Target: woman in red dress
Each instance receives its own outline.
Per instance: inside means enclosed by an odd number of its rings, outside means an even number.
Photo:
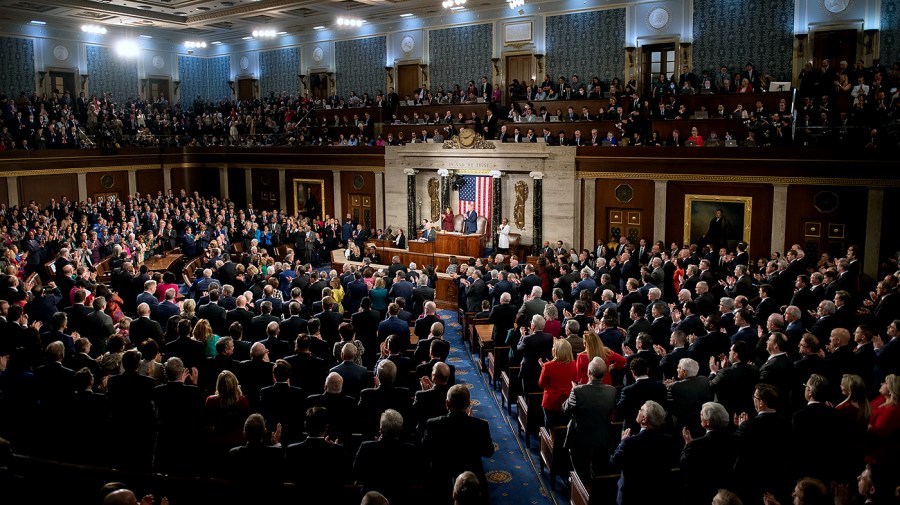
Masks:
[[[539,379],[539,385],[543,390],[542,406],[545,414],[545,426],[549,429],[553,427],[565,425],[567,421],[566,417],[562,410],[562,405],[570,394],[577,374],[571,346],[565,339],[556,339],[553,343],[552,354],[554,358],[550,361],[540,361],[542,369]]]
[[[584,331],[583,338],[585,347],[585,351],[578,354],[576,361],[577,376],[576,381],[580,384],[587,384],[589,381],[588,372],[588,366],[594,357],[601,357],[607,365],[608,371],[604,376],[602,382],[603,384],[612,385],[612,369],[624,370],[626,366],[626,361],[625,357],[604,346],[597,333],[590,331]]]
[[[453,212],[450,207],[447,207],[443,215],[442,220],[442,231],[453,232],[454,230],[453,222],[454,218]]]

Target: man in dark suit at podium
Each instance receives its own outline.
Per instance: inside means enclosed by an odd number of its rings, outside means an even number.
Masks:
[[[473,204],[469,204],[467,211],[465,215],[465,234],[473,234],[477,232],[477,220],[478,216],[475,210]]]

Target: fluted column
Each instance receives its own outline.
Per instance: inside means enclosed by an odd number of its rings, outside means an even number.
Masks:
[[[406,233],[408,237],[415,238],[416,220],[416,175],[418,170],[408,168],[403,171],[406,176],[407,174],[407,190],[408,194],[407,201],[407,228]]]
[[[441,213],[442,216],[446,208],[450,206],[450,183],[449,179],[450,173],[448,169],[439,169],[437,173],[440,177],[440,191]]]
[[[542,180],[545,173],[536,171],[528,174],[533,180],[533,238],[533,249],[535,252],[539,251],[543,241],[542,236]]]
[[[491,230],[490,228],[492,249],[495,253],[499,247],[498,238],[498,227],[502,218],[501,214],[502,206],[502,189],[501,182],[502,172],[493,169],[490,173],[492,180],[492,198],[491,221]]]

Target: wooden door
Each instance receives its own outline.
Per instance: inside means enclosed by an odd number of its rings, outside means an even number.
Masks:
[[[52,70],[49,72],[50,86],[51,93],[60,97],[64,95],[65,91],[69,91],[71,99],[74,101],[78,95],[75,88],[75,76],[73,71],[56,71]]]
[[[253,79],[239,79],[238,84],[238,100],[252,100],[255,96],[253,85]]]
[[[817,69],[824,59],[830,59],[831,64],[831,68],[838,69],[840,61],[847,61],[850,69],[856,60],[857,50],[857,30],[853,29],[846,29],[844,30],[816,31],[813,35],[813,43],[814,63]]]
[[[674,44],[657,44],[651,45],[641,46],[641,61],[643,89],[646,96],[650,96],[652,86],[658,79],[660,74],[664,74],[670,78],[676,71],[676,67],[675,63],[676,53]]]
[[[523,86],[529,85],[534,74],[532,69],[533,55],[522,55],[508,56],[506,59],[506,66],[505,85],[509,88],[512,84],[514,80],[518,80]],[[504,101],[508,104],[517,97],[511,97],[504,93]]]
[[[358,194],[348,194],[348,211],[351,215],[353,220],[363,225],[364,229],[368,230],[372,227],[373,219],[373,210],[374,204],[373,199],[370,195]]]
[[[150,93],[148,98],[156,100],[155,99],[161,96],[169,100],[170,95],[169,86],[169,79],[158,79],[150,78],[149,81]]]
[[[643,237],[642,231],[643,221],[642,211],[633,209],[607,208],[607,225],[608,235],[613,238],[617,239],[622,236],[626,236],[631,243],[638,243],[641,237]]]
[[[313,73],[310,76],[310,93],[313,98],[324,98],[328,96],[328,78],[327,73],[323,72]]]
[[[398,74],[398,81],[397,92],[402,100],[404,97],[413,95],[416,89],[420,88],[419,81],[419,64],[405,64],[397,66]]]

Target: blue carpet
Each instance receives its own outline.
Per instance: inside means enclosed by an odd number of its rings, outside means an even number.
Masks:
[[[461,338],[461,327],[456,313],[442,309],[439,316],[445,320],[445,338],[451,345],[451,353],[448,361],[456,367],[456,379],[458,384],[469,384],[474,416],[489,421],[495,448],[494,456],[484,461],[486,473],[489,483],[489,495],[491,504],[532,504],[536,505],[569,503],[567,496],[549,492],[550,486],[545,474],[539,475],[539,454],[535,437],[531,438],[532,449],[525,449],[524,439],[517,435],[517,420],[506,415],[505,409],[501,408],[499,400],[500,396],[491,389],[487,375],[479,372],[476,366],[477,355],[473,357]],[[561,487],[558,483],[557,490]]]

